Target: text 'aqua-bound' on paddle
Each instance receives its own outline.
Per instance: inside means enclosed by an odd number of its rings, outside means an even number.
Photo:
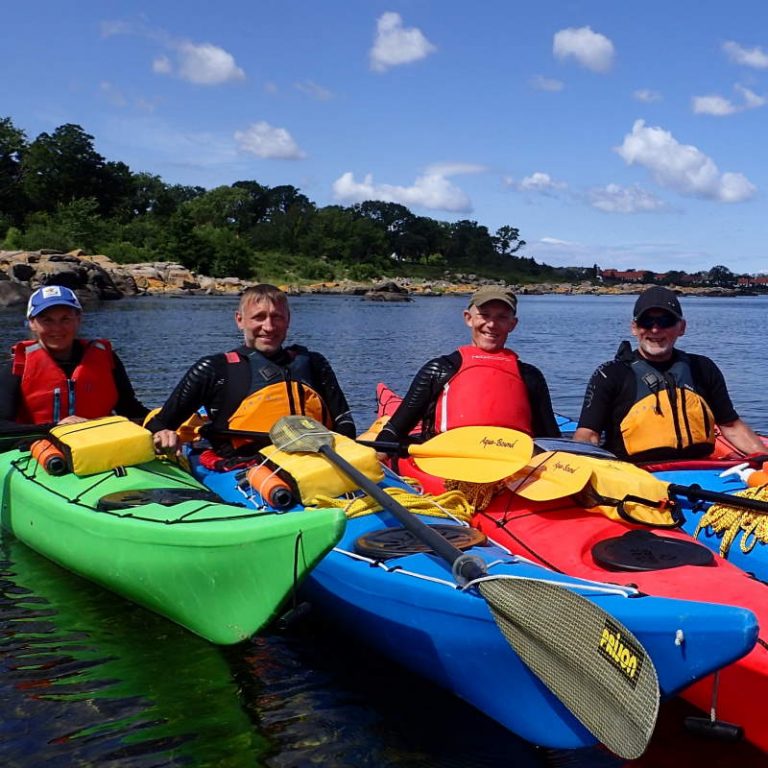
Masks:
[[[407,451],[420,469],[435,476],[469,482],[493,482],[512,474],[527,464],[533,453],[533,440],[527,434],[507,428],[484,426],[459,427],[440,434],[425,443],[410,445]]]

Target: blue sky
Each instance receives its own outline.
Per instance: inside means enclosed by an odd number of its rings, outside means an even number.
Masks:
[[[0,29],[0,116],[7,116],[32,139],[67,122],[82,126],[105,157],[160,176],[167,182],[213,187],[249,178],[270,186],[292,183],[320,206],[378,198],[403,203],[416,213],[442,220],[473,219],[493,231],[506,224],[518,227],[528,246],[520,253],[550,264],[695,271],[723,263],[736,272],[768,272],[766,196],[768,182],[768,4],[763,1],[667,0],[631,4],[614,0],[460,1],[288,0],[157,0],[153,3],[83,0],[67,5],[45,1],[5,4]]]

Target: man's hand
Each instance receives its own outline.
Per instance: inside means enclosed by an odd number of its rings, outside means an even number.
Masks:
[[[56,425],[66,425],[80,423],[88,421],[86,418],[74,415],[70,415],[58,421]]]
[[[163,429],[153,434],[153,439],[156,453],[161,454],[174,454],[179,455],[181,452],[181,444],[178,435],[175,430]]]

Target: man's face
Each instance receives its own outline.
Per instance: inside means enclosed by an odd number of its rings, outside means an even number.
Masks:
[[[471,330],[471,339],[473,345],[487,352],[496,352],[504,348],[508,335],[516,326],[518,321],[510,306],[501,300],[493,300],[484,303],[479,307],[475,305],[464,311],[464,318],[467,325]]]
[[[237,326],[243,332],[245,346],[263,353],[271,354],[279,350],[285,340],[289,326],[290,316],[287,304],[283,303],[275,303],[267,299],[255,299],[246,303],[235,315]]]
[[[65,359],[69,356],[75,339],[80,327],[80,313],[73,307],[63,306],[54,306],[41,312],[33,318],[29,318],[29,326],[35,336],[52,356]]]
[[[662,362],[671,359],[677,339],[684,334],[686,325],[685,320],[677,318],[669,312],[657,309],[650,309],[642,314],[637,320],[633,320],[631,324],[631,331],[638,341],[638,349],[642,357],[651,361]]]

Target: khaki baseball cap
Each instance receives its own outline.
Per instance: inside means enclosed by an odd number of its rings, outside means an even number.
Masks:
[[[469,303],[468,308],[474,305],[479,307],[488,302],[493,301],[500,301],[506,304],[516,313],[517,305],[517,299],[513,292],[508,288],[502,285],[491,285],[484,286],[472,294]]]

